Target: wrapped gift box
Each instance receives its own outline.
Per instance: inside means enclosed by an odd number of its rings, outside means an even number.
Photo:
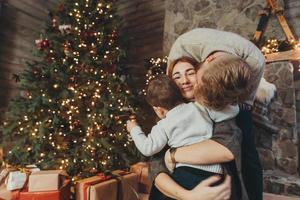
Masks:
[[[1,170],[0,177],[0,185],[3,181],[4,182],[5,179],[8,175],[10,171],[8,168],[5,168]]]
[[[7,190],[7,189],[4,183],[3,182],[0,186],[0,200],[8,200],[12,199],[12,196],[11,191]]]
[[[36,192],[28,192],[28,190],[26,189],[19,191],[19,196],[18,200],[69,200],[70,198],[71,193],[70,192],[71,180],[67,179],[63,181],[63,183],[59,190],[52,191]]]
[[[26,165],[25,167],[26,171],[27,169],[31,174],[32,172],[41,171],[36,165]]]
[[[58,190],[61,186],[64,180],[66,179],[67,175],[65,171],[61,170],[47,170],[43,171],[33,171],[29,177],[28,190],[30,192],[47,191]]]
[[[7,190],[14,190],[23,188],[26,182],[27,178],[27,174],[25,172],[17,171],[10,171],[8,177],[6,181],[6,186]]]
[[[100,174],[97,176],[95,176],[78,181],[76,185],[76,199],[79,200],[116,200],[120,198],[123,200],[134,200],[138,199],[137,195],[138,182],[138,178],[137,174],[121,171],[114,171],[112,175],[106,177],[104,174]]]
[[[149,194],[140,193],[139,196],[139,200],[149,200]]]
[[[151,189],[151,183],[150,185],[148,177],[149,169],[149,164],[145,162],[140,162],[135,164],[130,167],[130,171],[137,174],[139,178],[138,190],[139,192],[149,194]]]

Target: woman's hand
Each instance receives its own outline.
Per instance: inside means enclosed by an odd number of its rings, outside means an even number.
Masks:
[[[221,178],[217,176],[213,176],[203,181],[197,186],[192,190],[187,193],[187,195],[181,200],[229,200],[231,193],[231,180],[230,176],[226,176],[226,177],[223,183],[217,186],[209,186],[212,184],[216,182]]]
[[[173,163],[171,158],[170,149],[168,149],[165,154],[165,158],[164,156],[166,168],[172,173],[175,167],[175,163]]]

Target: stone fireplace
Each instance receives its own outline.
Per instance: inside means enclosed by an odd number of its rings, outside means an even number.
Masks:
[[[257,102],[255,103],[253,115],[255,136],[257,147],[262,163],[264,171],[264,191],[279,194],[295,195],[300,196],[299,146],[298,139],[300,131],[299,127],[300,121],[300,88],[299,71],[299,62],[292,63],[288,61],[276,62],[267,64],[264,76],[266,80],[276,85],[277,89],[276,96],[269,105],[262,104]],[[197,27],[214,28],[234,32],[251,39],[256,29],[258,22],[258,13],[262,10],[265,5],[265,0],[226,0],[222,1],[214,0],[166,0],[166,9],[164,35],[164,51],[166,56],[172,44],[179,35],[187,31]],[[300,32],[299,26],[300,20],[294,20],[300,13],[300,9],[295,10],[294,8],[300,7],[300,1],[296,0],[280,1],[280,5],[284,8],[288,23],[293,22],[290,26],[296,37],[299,38]],[[276,18],[272,17],[269,22],[265,35],[267,37],[274,37],[280,40],[285,38],[284,34]]]
[[[299,162],[299,152],[297,126],[297,105],[296,95],[297,91],[295,86],[297,82],[294,77],[295,66],[288,62],[275,62],[267,65],[264,76],[269,81],[275,84],[277,88],[277,92],[276,96],[268,106],[256,102],[254,108],[253,116],[255,128],[256,141],[257,147],[264,170],[264,190],[272,193],[300,195]]]

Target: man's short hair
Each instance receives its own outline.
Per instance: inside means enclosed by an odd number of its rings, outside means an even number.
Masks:
[[[198,102],[206,107],[216,110],[221,110],[228,105],[232,105],[244,102],[248,97],[252,90],[253,86],[251,78],[251,70],[249,65],[241,58],[237,56],[229,54],[225,55],[219,56],[214,59],[215,60],[210,61],[201,78],[200,84],[197,84],[195,88],[195,97]]]
[[[184,102],[184,100],[179,89],[173,80],[170,79],[167,75],[163,74],[159,75],[150,81],[146,92],[146,99],[148,103],[152,106],[157,106],[162,107],[168,110],[169,110],[180,104]]]

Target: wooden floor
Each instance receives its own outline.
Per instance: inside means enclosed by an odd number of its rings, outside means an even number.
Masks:
[[[300,197],[290,197],[278,195],[276,195],[268,193],[264,193],[264,200],[300,200]],[[143,200],[148,200],[148,195],[146,194],[140,194],[140,199]]]
[[[268,193],[264,193],[264,200],[300,200],[300,197],[290,197],[278,195],[276,195]]]

